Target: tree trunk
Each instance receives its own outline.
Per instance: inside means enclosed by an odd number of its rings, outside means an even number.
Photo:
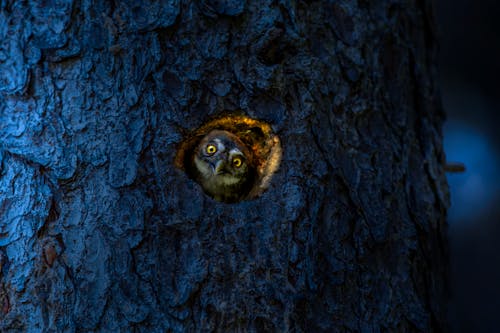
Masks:
[[[396,2],[344,1],[111,1],[65,0],[44,2],[7,0],[0,2],[0,331],[41,332],[233,332],[442,332],[446,330],[447,261],[446,218],[448,192],[443,170],[441,126],[444,118],[436,85],[434,24],[430,1]],[[214,201],[174,163],[177,148],[188,133],[216,116],[234,111],[269,123],[282,141],[282,164],[261,197],[232,204]]]

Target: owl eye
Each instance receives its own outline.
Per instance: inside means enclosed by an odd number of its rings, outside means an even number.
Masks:
[[[206,146],[206,153],[210,155],[213,155],[217,150],[216,146],[211,144],[210,144]]]
[[[232,162],[234,166],[234,167],[238,168],[241,167],[242,163],[242,162],[241,158],[234,158]]]

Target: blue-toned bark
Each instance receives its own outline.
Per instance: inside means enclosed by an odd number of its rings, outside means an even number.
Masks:
[[[27,1],[3,0],[0,9],[0,331],[41,332],[232,332],[441,332],[445,331],[447,255],[445,214],[449,195],[444,177],[441,129],[443,118],[435,81],[435,36],[430,2],[314,1]],[[197,184],[174,166],[175,150],[188,132],[215,116],[239,110],[250,117],[269,122],[282,141],[283,159],[266,193],[254,200],[227,205],[208,198]]]

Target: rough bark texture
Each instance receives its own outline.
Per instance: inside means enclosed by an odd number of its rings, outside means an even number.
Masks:
[[[435,82],[435,33],[430,1],[160,1],[5,1],[0,2],[0,331],[135,332],[283,331],[298,332],[443,332],[445,328],[447,254],[445,214],[448,194],[444,175],[441,130],[443,118]],[[173,163],[177,145],[188,131],[221,112],[241,109],[249,116],[269,122],[283,141],[283,161],[268,191],[255,200],[230,205],[213,201]]]

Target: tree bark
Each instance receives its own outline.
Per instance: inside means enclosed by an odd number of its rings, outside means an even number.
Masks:
[[[65,0],[46,2],[2,0],[0,6],[0,330],[11,332],[235,332],[446,332],[447,267],[446,214],[448,191],[444,175],[441,127],[444,118],[436,84],[436,38],[431,2],[317,1],[111,1]],[[253,200],[228,205],[208,198],[198,185],[173,165],[177,147],[188,133],[219,114],[239,110],[250,117],[268,122],[279,136],[284,150],[280,167],[265,193]]]

